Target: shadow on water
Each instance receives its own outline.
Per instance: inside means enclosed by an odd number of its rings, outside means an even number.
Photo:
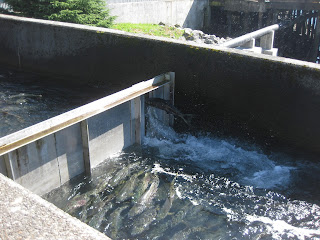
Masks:
[[[108,95],[107,89],[97,88],[86,86],[80,86],[70,85],[60,82],[57,84],[55,79],[47,77],[42,77],[35,74],[22,72],[17,71],[0,67],[0,108],[1,106],[0,119],[1,123],[0,130],[0,137],[4,136],[65,112],[80,106],[104,96]]]

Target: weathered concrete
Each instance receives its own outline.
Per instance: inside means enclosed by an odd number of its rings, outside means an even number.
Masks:
[[[157,24],[161,22],[171,25],[178,25],[195,29],[203,29],[205,22],[205,17],[209,17],[207,12],[209,11],[209,0],[136,0],[108,0],[107,5],[110,10],[111,15],[117,16],[116,21],[118,23],[148,23]]]
[[[147,79],[163,72],[176,71],[176,105],[186,112],[198,112],[207,122],[211,121],[212,130],[227,131],[230,127],[244,135],[249,128],[258,131],[257,135],[263,138],[269,136],[293,147],[320,153],[320,131],[319,125],[320,113],[320,67],[316,64],[295,60],[269,56],[218,47],[207,47],[197,44],[190,44],[175,40],[124,33],[120,31],[78,25],[5,16],[0,15],[0,63],[17,67],[26,70],[61,76],[68,76],[68,80],[83,84],[90,83],[109,85],[114,91],[123,89],[142,79]],[[238,127],[237,122],[245,122],[245,128]]]
[[[5,240],[9,240],[13,239],[17,240],[22,239],[26,240],[55,239],[66,239],[70,240],[87,239],[97,240],[98,239],[105,240],[110,239],[105,235],[95,230],[77,219],[72,217],[56,207],[52,204],[44,200],[18,184],[0,174],[0,212],[0,239]]]

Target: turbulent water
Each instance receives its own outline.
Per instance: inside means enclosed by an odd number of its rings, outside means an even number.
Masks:
[[[188,134],[176,133],[173,129],[158,122],[153,111],[149,109],[148,116],[147,135],[142,146],[134,146],[106,161],[95,169],[91,177],[80,176],[44,197],[67,212],[114,239],[320,239],[320,189],[318,185],[320,178],[320,163],[296,156],[280,153],[267,153],[259,147],[240,140],[219,138],[211,134],[198,133]],[[107,94],[104,89],[86,88],[77,88],[66,86],[57,87],[46,79],[30,74],[16,72],[0,68],[0,96],[1,114],[0,137],[67,111]]]
[[[103,93],[103,89],[99,89],[92,87],[77,87],[59,83],[59,87],[54,83],[55,79],[44,78],[33,74],[29,74],[10,70],[0,67],[0,119],[1,123],[0,128],[0,137],[4,136],[11,133],[47,119],[82,105],[107,94],[108,93]]]
[[[45,198],[72,215],[114,239],[320,239],[320,197],[318,186],[320,175],[320,165],[305,159],[298,159],[288,155],[276,153],[266,155],[260,148],[238,140],[222,139],[209,134],[178,134],[172,129],[159,123],[150,109],[148,115],[147,135],[142,146],[135,146],[109,159],[95,170],[90,178],[79,176],[62,187],[51,192]]]

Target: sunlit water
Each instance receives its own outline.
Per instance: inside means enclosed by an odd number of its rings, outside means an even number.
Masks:
[[[62,187],[51,192],[45,198],[72,215],[114,239],[320,239],[320,222],[319,191],[320,165],[305,159],[298,159],[288,155],[276,153],[266,155],[260,148],[238,140],[222,139],[209,134],[178,134],[172,128],[162,125],[154,116],[153,111],[148,110],[147,135],[142,146],[135,146],[107,160],[96,169],[90,178],[79,176]]]
[[[106,161],[95,169],[91,178],[80,176],[44,197],[64,210],[114,239],[320,239],[320,189],[318,185],[320,178],[320,163],[284,153],[267,153],[259,147],[240,140],[215,137],[211,134],[201,133],[186,134],[176,133],[173,129],[158,122],[152,111],[148,111],[147,135],[142,146],[134,146]],[[57,87],[34,75],[0,69],[0,94],[1,114],[0,137],[59,114],[107,94],[103,89]]]

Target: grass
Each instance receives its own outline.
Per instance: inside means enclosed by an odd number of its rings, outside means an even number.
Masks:
[[[158,24],[142,24],[122,23],[118,23],[120,24],[115,24],[110,28],[120,30],[132,33],[139,33],[146,34],[154,36],[160,36],[169,38],[178,39],[183,35],[184,31],[176,28],[175,27],[156,25]]]

